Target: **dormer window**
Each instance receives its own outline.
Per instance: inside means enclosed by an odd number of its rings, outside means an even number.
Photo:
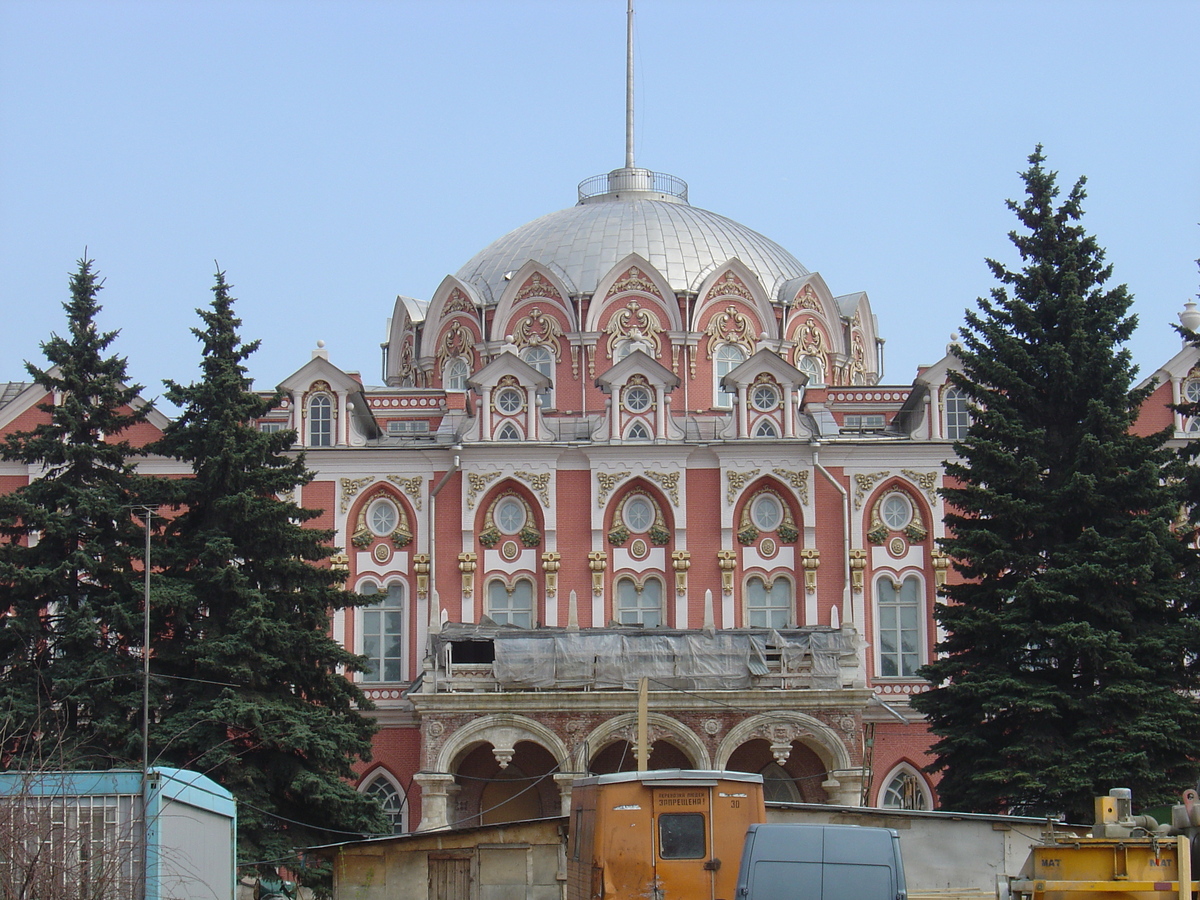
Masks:
[[[522,351],[520,358],[541,374],[551,379],[551,386],[538,391],[537,396],[542,408],[550,408],[552,404],[554,357],[550,348],[543,345],[529,347]]]
[[[521,435],[517,428],[511,423],[505,423],[499,430],[496,435],[496,439],[500,441],[517,441],[521,440]]]
[[[310,397],[308,404],[308,445],[312,447],[329,447],[333,445],[333,406],[332,399],[327,393],[317,393]]]
[[[1193,378],[1184,383],[1182,392],[1184,401],[1191,404],[1200,403],[1200,379]]]
[[[946,439],[958,441],[966,439],[971,422],[966,395],[958,387],[951,387],[944,393],[944,407],[946,426]]]
[[[771,439],[779,437],[778,430],[774,422],[768,419],[763,419],[756,427],[754,433],[755,438]]]

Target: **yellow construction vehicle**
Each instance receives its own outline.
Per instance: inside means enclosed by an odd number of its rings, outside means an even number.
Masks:
[[[1048,832],[1041,844],[1034,845],[1020,874],[1001,881],[997,892],[999,900],[1164,900],[1170,898],[1193,900],[1200,884],[1193,880],[1192,840],[1200,830],[1200,808],[1195,791],[1186,791],[1183,803],[1173,807],[1171,824],[1161,824],[1151,816],[1132,814],[1131,792],[1127,789],[1113,789],[1108,796],[1095,799],[1095,819],[1090,836],[1082,837],[1061,832]]]

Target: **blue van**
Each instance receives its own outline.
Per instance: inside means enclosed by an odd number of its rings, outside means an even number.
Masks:
[[[894,829],[849,825],[781,824],[750,825],[744,844],[737,885],[737,900],[908,900],[898,834]]]

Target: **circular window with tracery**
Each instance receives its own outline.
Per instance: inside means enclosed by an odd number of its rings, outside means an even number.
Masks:
[[[751,503],[751,518],[753,523],[760,531],[767,532],[775,531],[783,520],[784,510],[778,497],[771,493],[760,493]]]
[[[522,392],[516,388],[506,387],[499,390],[495,396],[495,404],[497,409],[506,414],[513,414],[518,412],[524,407],[524,397]]]
[[[525,506],[518,498],[509,496],[502,498],[496,505],[493,515],[493,519],[496,526],[501,533],[510,535],[517,534],[524,527],[527,517]]]
[[[766,412],[776,409],[780,402],[780,391],[774,384],[763,383],[754,386],[751,396],[751,402],[755,409]]]
[[[382,537],[386,537],[396,531],[399,521],[398,511],[393,502],[387,499],[381,498],[372,502],[367,512],[367,524],[373,534]]]
[[[640,386],[634,386],[626,389],[623,395],[624,403],[626,409],[632,412],[642,412],[649,409],[652,399],[650,392],[646,387]]]
[[[902,530],[912,521],[913,515],[912,504],[904,494],[898,493],[892,493],[885,497],[880,505],[880,516],[884,524],[891,530]]]
[[[625,526],[633,533],[646,533],[654,522],[654,509],[649,500],[641,496],[633,496],[623,505],[622,516]]]
[[[1183,390],[1183,395],[1186,402],[1191,403],[1196,403],[1200,402],[1200,379],[1191,379],[1185,382]]]

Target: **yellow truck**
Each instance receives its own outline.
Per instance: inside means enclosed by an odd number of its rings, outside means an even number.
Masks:
[[[1192,840],[1200,828],[1200,808],[1194,791],[1185,792],[1184,803],[1173,807],[1171,824],[1161,824],[1151,816],[1133,815],[1129,789],[1114,789],[1109,795],[1095,799],[1095,820],[1089,837],[1050,832],[1041,844],[1034,845],[1020,874],[1001,881],[997,892],[999,900],[1142,900],[1193,900],[1200,885],[1193,878]]]

